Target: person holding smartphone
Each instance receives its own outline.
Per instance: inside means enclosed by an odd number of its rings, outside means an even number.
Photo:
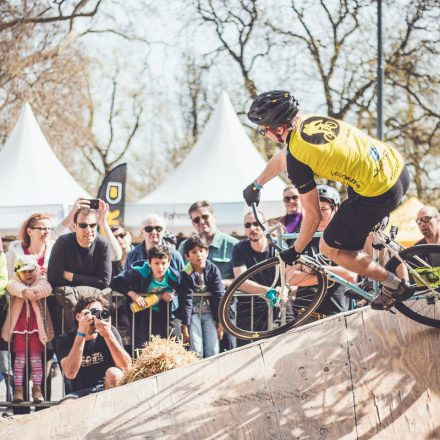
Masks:
[[[85,294],[98,293],[109,296],[111,292],[109,288],[111,276],[111,253],[108,241],[97,233],[98,223],[98,211],[88,208],[80,208],[75,214],[73,220],[73,232],[59,237],[53,246],[48,267],[48,279],[54,290],[55,297],[59,305],[64,309],[66,328],[70,328],[75,324],[74,308],[81,293]],[[54,304],[51,311],[57,334],[61,331],[61,310]]]

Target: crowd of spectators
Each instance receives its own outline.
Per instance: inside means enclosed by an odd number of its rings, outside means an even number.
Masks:
[[[58,361],[65,378],[66,398],[76,398],[115,386],[131,365],[130,347],[133,354],[154,335],[177,337],[201,358],[208,357],[244,344],[224,331],[219,320],[219,304],[225,291],[238,276],[259,262],[275,256],[275,252],[252,213],[246,213],[243,219],[243,240],[233,237],[217,229],[213,206],[207,201],[197,201],[189,207],[188,214],[195,233],[179,243],[167,230],[164,218],[154,213],[148,214],[140,226],[141,242],[134,247],[130,232],[122,225],[110,227],[107,220],[108,205],[100,199],[98,209],[92,209],[87,199],[78,199],[71,211],[58,227],[53,230],[48,214],[36,213],[26,219],[19,231],[17,240],[10,242],[6,254],[0,238],[0,379],[5,380],[7,399],[18,403],[31,398],[37,404],[49,400],[51,394],[49,373],[53,362]],[[280,223],[285,233],[297,233],[303,220],[298,190],[289,184],[282,193],[286,212],[278,218],[266,219],[264,212],[258,212],[259,220],[269,225]],[[425,205],[414,217],[424,238],[419,243],[440,243],[440,218],[438,209]],[[355,304],[336,283],[328,289],[327,295],[315,316],[319,318],[349,310]],[[318,187],[322,220],[318,231],[324,231],[341,203],[335,188],[323,185]],[[287,270],[288,281],[297,291],[297,297],[316,283],[315,277],[304,267],[296,265]],[[259,305],[242,295],[229,311],[232,319],[236,319],[242,327],[250,324],[251,308]],[[319,239],[314,239],[305,252],[319,258],[340,276],[352,282],[358,281],[358,275],[342,268],[319,254]],[[244,293],[265,294],[274,274],[268,273],[258,274],[241,287]],[[125,326],[132,329],[132,339],[125,344],[118,329]],[[115,321],[114,304],[115,294],[121,296]],[[26,394],[29,378],[32,382],[32,393]],[[25,374],[29,364],[29,377]]]

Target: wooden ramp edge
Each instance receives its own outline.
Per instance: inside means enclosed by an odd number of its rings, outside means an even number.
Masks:
[[[0,424],[0,438],[5,439],[196,439],[362,439],[440,439],[440,379],[439,375],[440,331],[416,323],[399,314],[377,312],[366,308],[313,323],[272,339],[266,340],[147,379]]]

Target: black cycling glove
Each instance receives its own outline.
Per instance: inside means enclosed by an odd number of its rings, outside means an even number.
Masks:
[[[252,203],[254,203],[258,206],[260,199],[260,189],[256,186],[255,182],[254,182],[249,185],[243,190],[243,197],[245,200],[248,206],[251,206]]]
[[[301,253],[297,252],[293,247],[287,249],[282,251],[280,254],[281,259],[288,265],[292,265],[298,260],[301,255]]]

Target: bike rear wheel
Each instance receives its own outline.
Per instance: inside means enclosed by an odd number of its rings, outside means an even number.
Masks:
[[[291,285],[284,301],[276,306],[271,306],[270,301],[266,296],[267,290],[263,293],[250,293],[246,282],[253,282],[269,287],[273,285],[280,286],[282,269],[278,257],[273,258],[263,261],[250,268],[236,279],[227,290],[220,304],[219,313],[220,322],[228,333],[242,340],[256,340],[271,337],[282,333],[304,322],[317,309],[324,297],[327,290],[327,278],[320,273],[316,273],[316,285],[297,289]]]
[[[419,274],[423,281],[423,283],[408,271],[404,269],[402,263],[395,257],[391,258],[384,267],[401,278],[405,278],[412,285],[416,287],[416,292],[413,297],[401,303],[396,304],[395,308],[409,318],[422,324],[433,327],[440,328],[440,245],[431,245],[424,244],[420,245],[416,245],[399,252],[399,256],[403,259],[406,265],[415,270]]]

